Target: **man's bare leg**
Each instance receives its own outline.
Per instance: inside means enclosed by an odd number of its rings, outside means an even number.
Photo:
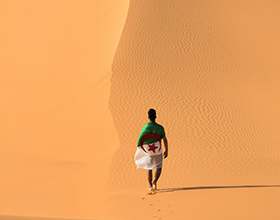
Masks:
[[[149,186],[150,184],[149,190],[152,190],[152,179],[153,177],[152,170],[148,170],[148,178]]]
[[[157,189],[157,182],[161,174],[162,168],[158,168],[160,169],[157,169],[155,174],[155,178],[152,182],[152,191],[156,191]]]

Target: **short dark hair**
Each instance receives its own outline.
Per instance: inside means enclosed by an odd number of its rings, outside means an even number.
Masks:
[[[150,120],[154,121],[156,118],[156,111],[153,109],[149,109],[148,114]]]

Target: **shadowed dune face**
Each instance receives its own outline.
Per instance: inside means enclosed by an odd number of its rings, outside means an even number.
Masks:
[[[155,2],[132,0],[123,33],[114,59],[110,103],[110,107],[120,139],[120,147],[113,158],[112,167],[119,167],[111,173],[109,183],[111,188],[120,189],[132,186],[145,187],[147,183],[144,172],[135,170],[133,158],[136,148],[136,143],[141,127],[148,121],[147,112],[150,107],[157,109],[157,122],[165,127],[170,146],[170,156],[164,163],[164,172],[159,184],[164,187],[217,184],[224,185],[251,183],[258,184],[277,183],[279,170],[279,156],[278,147],[280,120],[278,113],[280,109],[279,85],[279,30],[278,26],[279,16],[279,4],[275,1],[268,4],[264,1],[255,1],[252,6],[250,2],[237,1],[231,3],[227,1],[184,1],[180,0]]]
[[[1,180],[0,197],[0,214],[7,215],[70,217],[97,218],[103,209],[104,187],[111,158],[114,151],[118,145],[118,138],[108,106],[110,88],[111,66],[124,23],[128,7],[128,1],[96,0],[84,0],[80,1],[70,0],[51,1],[47,0],[15,0],[5,1],[0,2],[0,107],[0,174]]]

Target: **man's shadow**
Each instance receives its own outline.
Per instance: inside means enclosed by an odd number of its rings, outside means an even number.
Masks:
[[[180,191],[195,190],[202,190],[219,189],[227,189],[244,188],[276,188],[280,187],[280,185],[241,185],[239,186],[207,186],[191,187],[173,188],[159,189],[158,188],[157,193],[164,193]]]

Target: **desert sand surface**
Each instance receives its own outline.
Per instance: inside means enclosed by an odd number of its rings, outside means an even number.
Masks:
[[[91,1],[1,1],[0,30],[1,113],[0,166],[1,183],[0,192],[0,220],[59,219],[187,219],[195,220],[216,219],[260,219],[278,220],[280,216],[280,157],[279,148],[280,126],[280,51],[280,3],[276,1],[222,1],[169,0],[155,1],[140,0],[122,1],[105,0]],[[169,157],[164,160],[163,171],[156,194],[148,195],[145,170],[137,170],[134,161],[137,139],[142,126],[148,122],[147,112],[150,107],[157,110],[157,123],[164,125],[169,144]]]
[[[1,102],[0,115],[1,119],[0,158],[0,174],[1,178],[0,197],[0,220],[5,216],[25,216],[67,218],[99,218],[103,216],[107,173],[114,153],[118,146],[118,135],[113,123],[112,116],[108,106],[110,90],[111,67],[127,14],[129,2],[108,0],[93,1],[89,0],[43,1],[31,0],[5,1],[1,0],[0,12],[0,67],[1,77],[0,86]]]
[[[118,219],[204,219],[280,219],[280,214],[280,157],[279,149],[280,125],[280,67],[280,40],[280,4],[276,1],[224,1],[220,0],[204,1],[167,0],[163,1],[140,1],[132,0],[120,42],[114,59],[110,100],[110,107],[120,140],[120,146],[113,158],[108,183],[111,193],[110,199],[123,202],[112,202]],[[164,161],[162,177],[159,181],[159,192],[153,196],[147,196],[143,194],[148,185],[145,171],[136,169],[132,166],[136,140],[143,125],[148,122],[147,112],[150,107],[157,110],[157,122],[165,127],[169,145],[169,157]]]
[[[81,220],[83,219],[79,219],[75,218],[76,219],[70,218],[60,218],[46,217],[30,216],[21,216],[7,215],[9,216],[0,215],[0,219],[3,220]]]

